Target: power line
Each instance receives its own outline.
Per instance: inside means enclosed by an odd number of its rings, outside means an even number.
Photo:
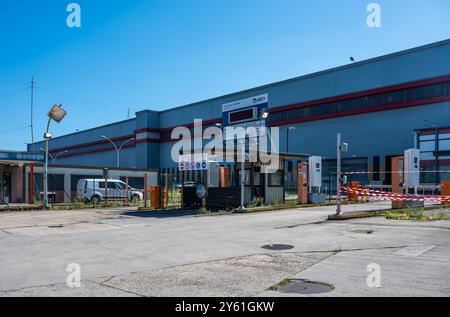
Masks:
[[[44,88],[40,86],[36,85],[35,84],[35,88],[44,92],[55,95],[68,98],[70,99],[77,100],[84,103],[89,102],[86,100],[80,99],[80,98],[69,95]]]
[[[86,99],[81,99],[83,98],[76,97],[63,93],[48,89],[43,87],[39,85],[35,85],[35,89],[37,89],[44,92],[58,96],[64,97],[70,99],[74,101],[78,101],[80,103],[91,106],[95,103],[98,107],[98,105],[110,108],[118,109],[122,109],[123,108],[119,106],[113,107],[110,105],[102,104],[104,105],[97,103],[99,102],[93,102]],[[130,107],[130,117],[131,115],[131,111],[132,109]]]
[[[11,129],[0,131],[0,134],[5,134],[19,131],[24,130],[30,128],[30,125],[29,125],[27,126],[26,126],[18,128]]]
[[[27,87],[19,90],[4,94],[5,95],[0,96],[0,101],[4,101],[9,99],[13,97],[30,89],[30,87]]]

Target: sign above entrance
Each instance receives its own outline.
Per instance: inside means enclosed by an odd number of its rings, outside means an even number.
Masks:
[[[267,113],[268,107],[268,94],[265,94],[257,96],[225,104],[222,106],[223,120],[223,127],[234,125],[238,125],[244,123],[258,121],[263,119],[263,114]]]
[[[0,151],[0,160],[12,161],[29,162],[42,162],[46,159],[45,158],[44,154],[31,152],[12,152]]]

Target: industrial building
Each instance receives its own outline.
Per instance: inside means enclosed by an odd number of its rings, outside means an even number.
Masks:
[[[162,111],[145,110],[137,113],[135,118],[63,136],[53,138],[50,143],[51,154],[59,156],[56,165],[81,166],[99,166],[146,169],[159,169],[179,176],[178,163],[171,160],[171,150],[176,140],[171,139],[172,129],[182,126],[193,129],[195,119],[202,119],[205,128],[219,124],[227,125],[230,117],[224,116],[226,106],[241,101],[264,98],[263,104],[268,115],[264,122],[267,127],[280,127],[280,153],[306,153],[323,157],[323,180],[325,185],[332,189],[336,162],[336,134],[341,132],[345,142],[349,144],[349,151],[344,154],[343,171],[372,171],[367,175],[354,176],[361,182],[383,182],[390,184],[390,173],[382,173],[391,169],[391,158],[402,155],[406,149],[421,148],[421,168],[425,170],[450,170],[450,94],[450,40],[439,42],[275,83],[199,102]],[[285,174],[287,183],[295,184],[297,163],[287,163]],[[423,176],[422,182],[438,184],[441,178],[450,178],[450,174],[431,174]],[[261,120],[259,111],[250,112],[245,117],[236,116],[241,122]],[[30,151],[42,148],[42,143],[28,145]],[[183,179],[195,179],[195,173],[191,173]]]
[[[19,203],[24,202],[25,198],[24,183],[30,183],[26,181],[24,177],[24,171],[27,165],[33,165],[44,161],[44,153],[38,153],[7,151],[0,151],[0,205],[6,205],[12,203]]]

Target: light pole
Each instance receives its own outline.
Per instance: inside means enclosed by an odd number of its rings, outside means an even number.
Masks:
[[[240,139],[241,147],[241,175],[240,179],[241,183],[241,202],[240,209],[241,211],[245,210],[245,164],[246,160],[245,149],[245,139]]]
[[[58,123],[62,121],[67,114],[67,113],[62,107],[62,105],[54,105],[51,109],[48,114],[48,121],[46,131],[44,135],[45,143],[45,148],[44,150],[45,154],[44,171],[43,176],[44,198],[44,209],[48,209],[48,168],[49,146],[49,142],[52,136],[49,132],[51,121],[53,120]]]
[[[70,151],[66,150],[64,151],[63,151],[54,156],[49,152],[47,154],[51,159],[52,160],[52,164],[55,164],[56,159],[61,155],[69,152]],[[41,149],[43,148],[39,149],[44,152],[45,153],[46,153],[45,149]],[[47,168],[47,173],[48,173],[48,169]],[[48,176],[47,174],[47,179],[48,177]]]
[[[290,127],[286,129],[286,138],[287,140],[286,153],[289,154],[289,135],[291,131],[295,131],[296,129],[296,127]]]
[[[338,133],[337,136],[337,188],[338,194],[336,215],[338,216],[342,216],[341,203],[341,192],[342,178],[341,167],[342,169],[341,159],[342,153],[348,151],[348,144],[346,143],[342,143],[342,137],[341,133]]]
[[[436,172],[440,169],[439,162],[439,137],[440,125],[437,123],[433,121],[428,120],[424,120],[424,122],[429,123],[424,125],[430,129],[434,129],[435,137],[435,146],[434,150],[436,154],[435,155],[435,163],[434,161],[435,167]],[[441,177],[439,173],[436,173],[435,178],[435,185],[439,185]]]
[[[102,136],[100,137],[110,142],[114,147],[116,151],[117,157],[117,166],[119,169],[120,165],[120,152],[124,146],[130,142],[134,141],[135,139],[136,138],[131,138],[124,142],[118,147],[117,146],[111,139],[105,136]]]
[[[70,151],[66,150],[64,151],[63,151],[54,156],[49,152],[48,155],[51,159],[53,164],[54,164],[58,157],[69,152]],[[44,152],[45,152],[45,150],[41,148],[40,150]]]

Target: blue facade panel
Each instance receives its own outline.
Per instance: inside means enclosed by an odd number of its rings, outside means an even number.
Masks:
[[[116,152],[109,143],[91,144],[102,140],[101,135],[118,139],[117,144],[124,142],[127,136],[134,136],[136,140],[132,147],[124,149],[121,153],[121,166],[126,167],[151,168],[173,168],[177,166],[171,159],[171,149],[174,142],[167,142],[167,129],[192,124],[194,119],[211,120],[221,120],[223,104],[268,93],[270,109],[317,100],[444,76],[450,76],[450,40],[426,46],[301,77],[160,112],[147,110],[137,113],[135,119],[125,121],[57,138],[51,141],[50,147],[53,151],[68,148],[69,154],[57,160],[61,164],[108,166],[116,166]],[[292,124],[280,127],[280,151],[286,151],[287,147],[286,128],[294,126],[295,130],[290,132],[289,152],[319,155],[331,159],[335,158],[336,135],[339,131],[350,145],[350,152],[346,154],[349,158],[400,155],[404,150],[414,146],[414,138],[413,131],[427,127],[425,120],[431,121],[443,127],[450,126],[450,102],[442,102],[428,105],[315,121]],[[44,143],[34,144],[34,149],[42,147]]]

